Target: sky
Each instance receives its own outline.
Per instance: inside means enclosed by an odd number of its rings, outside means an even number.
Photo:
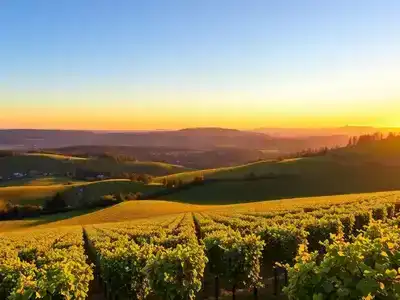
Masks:
[[[188,127],[213,126],[241,128],[276,127],[327,127],[349,125],[400,126],[400,0],[341,0],[329,1],[313,0],[137,0],[122,1],[86,0],[1,0],[0,5],[0,128],[46,128],[127,130],[142,129],[170,129]]]

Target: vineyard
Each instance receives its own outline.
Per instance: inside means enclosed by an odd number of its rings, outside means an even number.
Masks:
[[[73,228],[39,231],[35,232],[10,234],[0,237],[1,248],[0,249],[0,299],[52,299],[53,296],[63,299],[85,299],[87,295],[89,287],[89,283],[93,278],[92,266],[87,263],[82,236],[81,228]]]
[[[388,193],[383,196],[362,197],[339,202],[310,203],[306,202],[267,209],[244,207],[171,215],[143,221],[100,224],[35,231],[0,234],[0,283],[1,299],[85,299],[90,292],[89,285],[93,277],[100,281],[106,299],[199,299],[231,297],[236,298],[247,297],[277,299],[400,299],[400,225],[398,194]]]

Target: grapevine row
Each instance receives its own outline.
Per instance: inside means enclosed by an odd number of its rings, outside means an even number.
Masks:
[[[82,235],[82,228],[76,228],[38,231],[30,231],[28,236],[26,233],[18,233],[3,235],[0,236],[0,243],[2,246],[0,249],[0,299],[48,299],[60,297],[64,299],[86,299],[89,287],[89,283],[93,278],[92,267],[87,264]]]
[[[194,299],[195,295],[201,288],[201,281],[207,259],[205,255],[203,246],[198,243],[191,214],[187,214],[175,221],[156,224],[138,225],[127,223],[116,227],[112,225],[92,226],[85,228],[91,250],[99,266],[102,279],[106,284],[108,292],[119,298],[143,299],[152,294],[165,299]]]

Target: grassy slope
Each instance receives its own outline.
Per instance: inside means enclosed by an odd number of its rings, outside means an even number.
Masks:
[[[234,178],[241,179],[248,177],[251,172],[256,175],[281,174],[293,174],[298,176],[291,178],[268,179],[253,181],[229,182],[222,182],[207,184],[178,192],[161,198],[167,200],[174,200],[191,203],[217,203],[222,204],[248,202],[283,198],[370,192],[400,189],[400,149],[388,147],[383,143],[378,143],[361,147],[341,149],[334,151],[326,156],[294,159],[277,162],[264,161],[231,168],[224,168],[176,174],[158,178],[157,181],[161,181],[165,178],[189,181],[196,176],[202,175],[206,178],[230,179]]]
[[[356,193],[396,190],[400,189],[400,169],[390,167],[386,168],[364,167],[348,167],[329,165],[322,165],[320,171],[308,170],[297,177],[280,179],[232,182],[218,182],[195,187],[162,197],[162,199],[169,200],[173,200],[190,203],[200,203],[204,204],[213,203],[218,203],[222,204],[258,201],[270,199],[317,196]]]
[[[32,220],[10,221],[4,221],[0,222],[0,231],[6,231],[36,228],[56,227],[61,226],[80,225],[137,220],[186,212],[211,211],[239,211],[243,210],[262,211],[268,211],[292,208],[296,206],[308,207],[322,203],[330,204],[356,201],[361,199],[390,197],[394,200],[400,200],[400,192],[388,192],[365,194],[358,194],[303,198],[268,201],[231,205],[193,205],[174,202],[145,200],[124,202],[115,206],[95,211],[80,211],[72,212],[50,216],[45,216],[41,218]]]
[[[44,186],[22,186],[0,187],[0,208],[7,201],[16,204],[43,204],[48,198],[53,196],[58,192],[62,193],[69,205],[76,206],[84,202],[89,202],[98,200],[103,195],[119,193],[137,193],[135,192],[149,193],[161,188],[160,186],[154,185],[146,185],[136,182],[132,182],[128,180],[106,180],[102,181],[87,183],[77,183],[70,185],[62,185],[60,184]]]
[[[64,185],[51,185],[49,186],[22,186],[0,187],[0,202],[8,201],[15,204],[42,204],[47,198],[53,196],[58,192],[62,192],[68,187]]]
[[[76,185],[69,189],[64,192],[64,196],[66,197],[68,204],[74,206],[78,205],[83,202],[92,202],[97,200],[103,195],[121,193],[125,194],[128,193],[134,193],[138,192],[145,193],[150,193],[158,190],[163,187],[156,185],[145,185],[141,183],[137,182],[133,182],[129,180],[122,180],[107,180],[80,185]]]
[[[63,174],[67,172],[72,172],[77,168],[82,168],[95,171],[106,171],[118,173],[124,172],[131,173],[143,173],[160,176],[180,172],[188,171],[188,169],[182,166],[156,162],[137,162],[131,161],[123,162],[119,162],[109,159],[90,159],[49,154],[27,154],[23,155],[10,157],[0,158],[0,176],[5,176],[15,172],[27,172],[34,170],[41,172]]]
[[[282,161],[261,161],[233,167],[199,170],[189,172],[185,172],[163,176],[155,178],[155,181],[161,183],[164,179],[171,180],[176,180],[180,179],[184,182],[192,181],[196,176],[204,176],[204,178],[215,179],[226,179],[245,178],[251,173],[258,176],[267,175],[272,173],[277,174],[299,174],[305,170],[303,169],[315,168],[319,167],[318,163],[322,161],[328,161],[328,158],[312,158],[314,159],[307,158],[303,159],[290,159]]]
[[[75,181],[62,177],[45,177],[43,178],[27,178],[0,182],[0,209],[4,206],[7,201],[17,204],[42,204],[50,197],[54,196],[57,192],[61,192],[65,194],[69,205],[77,205],[82,201],[94,201],[103,195],[117,193],[140,192],[146,193],[161,188],[158,186],[147,186],[125,180],[114,180],[90,183]],[[89,159],[59,155],[47,154],[27,154],[25,155],[0,158],[0,176],[8,175],[14,172],[28,172],[32,170],[43,172],[61,174],[68,172],[72,172],[77,167],[99,171],[103,171],[137,173],[144,173],[156,175],[170,174],[176,172],[181,172],[188,169],[181,166],[155,162],[130,162],[118,163],[112,160],[106,159]],[[64,185],[68,182],[73,183],[70,185]]]
[[[222,179],[243,178],[252,173],[256,175],[267,175],[271,173],[278,174],[301,174],[309,172],[323,172],[322,167],[335,167],[335,166],[352,168],[365,166],[370,168],[378,164],[386,166],[400,167],[400,143],[392,143],[385,141],[377,142],[350,148],[342,148],[332,151],[327,156],[305,158],[291,159],[280,161],[261,161],[233,167],[200,170],[178,173],[159,177],[154,180],[160,182],[164,179],[180,179],[185,182],[193,180],[197,176],[203,176],[206,178],[217,178]]]
[[[71,183],[71,184],[84,183],[84,181],[80,181],[74,180],[68,177],[56,177],[51,176],[47,177],[24,178],[17,179],[10,181],[6,181],[0,182],[0,187],[21,186],[44,186],[57,185]]]

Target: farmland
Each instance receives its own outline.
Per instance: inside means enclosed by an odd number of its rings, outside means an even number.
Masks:
[[[0,231],[12,231],[30,229],[44,229],[58,227],[62,227],[74,225],[83,225],[105,223],[112,223],[124,221],[141,221],[144,219],[178,214],[180,213],[202,211],[218,208],[220,206],[209,206],[185,204],[176,202],[172,202],[152,200],[140,201],[128,201],[103,209],[95,209],[74,211],[52,215],[48,215],[37,218],[21,220],[5,221],[0,222]]]
[[[92,182],[77,182],[69,184],[64,184],[34,185],[10,186],[4,187],[0,187],[0,203],[4,204],[8,202],[15,204],[19,204],[24,205],[28,204],[33,205],[43,205],[45,201],[53,197],[56,193],[60,193],[64,198],[67,204],[71,206],[82,206],[97,200],[102,196],[105,195],[120,193],[134,193],[138,192],[145,193],[150,193],[159,190],[161,187],[157,185],[148,185],[128,180],[121,179],[119,180],[107,180]],[[40,179],[40,182],[47,182]]]
[[[384,191],[400,189],[400,165],[397,161],[396,153],[389,147],[379,145],[379,147],[366,146],[333,150],[324,156],[306,157],[276,161],[262,161],[234,167],[193,171],[154,178],[155,182],[190,182],[197,178],[204,178],[204,184],[181,190],[176,193],[160,197],[165,200],[176,200],[189,203],[216,204],[227,204],[258,201],[270,199],[305,197],[359,193]]]
[[[0,250],[1,290],[1,299],[23,298],[27,299],[36,298],[50,298],[56,295],[68,299],[84,299],[87,295],[89,288],[89,283],[93,278],[93,272],[90,265],[86,263],[86,259],[81,229],[79,227],[59,230],[37,231],[33,231],[28,235],[15,233],[0,237],[2,246]]]
[[[0,300],[400,300],[400,34],[400,1],[161,1],[2,1],[0,8],[0,81]]]
[[[63,226],[109,223],[124,221],[141,221],[144,219],[189,212],[214,211],[240,211],[244,210],[255,211],[267,211],[284,210],[299,206],[325,205],[333,205],[340,204],[344,202],[353,202],[362,199],[384,198],[390,195],[400,195],[400,192],[382,192],[378,193],[356,194],[316,197],[298,198],[277,200],[225,205],[206,205],[188,204],[177,201],[147,200],[128,201],[103,209],[78,210],[69,212],[52,215],[46,215],[39,218],[34,218],[22,220],[0,221],[0,231],[23,230],[29,228],[49,228]]]
[[[277,175],[286,174],[296,175],[321,173],[344,169],[356,168],[369,168],[383,166],[399,167],[398,153],[400,149],[400,143],[384,140],[353,147],[345,147],[332,150],[324,155],[309,157],[304,157],[280,160],[264,160],[232,167],[226,167],[210,169],[189,171],[158,177],[154,180],[161,182],[165,179],[168,180],[181,180],[184,182],[191,181],[196,177],[201,176],[207,179],[242,179],[247,177],[251,174],[257,177],[273,174]]]
[[[151,182],[141,182],[134,179],[112,179],[88,181],[73,180],[70,176],[49,175],[20,178],[5,182],[0,191],[3,205],[45,205],[50,200],[62,198],[68,210],[50,214],[46,212],[38,217],[0,221],[0,242],[6,246],[0,251],[0,283],[1,299],[69,299],[190,299],[262,298],[271,299],[309,299],[305,295],[338,299],[338,293],[346,293],[355,299],[371,296],[398,299],[398,260],[400,231],[399,227],[400,199],[400,169],[396,162],[396,153],[386,152],[385,156],[374,155],[382,148],[337,149],[323,155],[270,161],[259,161],[238,166],[175,173],[152,178]],[[64,163],[72,161],[84,162],[89,159],[57,155],[30,154],[25,157],[44,158]],[[121,198],[106,208],[95,204],[102,199],[116,199]],[[346,269],[346,274],[333,275],[328,271],[337,268]],[[166,169],[175,168],[161,163],[156,163]],[[138,193],[144,198],[127,198]],[[332,283],[332,276],[338,276],[338,280]]]
[[[39,176],[35,177],[19,178],[12,180],[0,182],[0,187],[21,186],[45,186],[56,185],[69,184],[84,183],[84,181],[76,180],[73,179],[68,177],[56,176],[58,177],[52,176]]]
[[[168,193],[157,195],[157,199],[186,203],[211,205],[243,203],[278,199],[387,191],[400,189],[400,165],[397,159],[396,149],[398,143],[384,140],[355,147],[348,147],[332,150],[324,155],[280,160],[264,160],[232,167],[227,167],[199,170],[191,170],[187,168],[158,162],[123,161],[107,158],[86,158],[56,154],[31,153],[0,158],[0,172],[17,172],[44,171],[49,172],[47,176],[30,176],[0,181],[0,202],[5,203],[43,205],[47,199],[51,198],[58,192],[63,194],[68,205],[79,206],[94,202],[104,195],[113,194],[142,193],[148,195],[160,191],[165,183],[189,184],[197,178],[202,178],[205,183],[188,188],[172,190]],[[146,173],[153,174],[151,185],[119,179],[93,182],[82,181],[71,176],[65,177],[63,172],[70,173],[82,166],[98,174],[105,172],[118,174],[120,179],[122,174],[141,174]]]
[[[210,206],[206,207],[175,203],[144,201],[133,201],[68,219],[29,226],[13,232],[0,234],[0,239],[8,245],[2,252],[0,266],[7,267],[7,274],[15,274],[20,264],[25,264],[28,274],[35,274],[29,282],[18,280],[18,284],[0,282],[5,293],[12,295],[20,293],[50,293],[42,288],[54,283],[39,274],[47,271],[52,258],[39,258],[40,253],[58,253],[59,249],[76,249],[57,264],[52,266],[53,271],[69,269],[63,265],[70,262],[72,254],[74,262],[81,260],[83,247],[95,266],[93,270],[96,280],[101,281],[105,294],[118,295],[119,299],[155,297],[159,298],[192,299],[196,296],[206,298],[227,293],[244,298],[252,289],[261,297],[271,297],[280,294],[280,287],[269,278],[274,277],[274,266],[276,262],[292,264],[295,260],[302,265],[306,263],[296,256],[299,250],[303,254],[326,247],[326,251],[330,251],[328,244],[321,245],[318,241],[339,242],[341,235],[347,242],[342,245],[343,251],[352,246],[352,235],[358,234],[364,226],[370,224],[363,237],[368,239],[374,227],[380,226],[384,235],[389,226],[395,233],[399,224],[396,214],[399,210],[400,192],[386,192],[381,193],[271,201],[225,206]],[[81,292],[81,299],[85,299],[92,272],[83,263],[80,276],[71,272],[67,280],[82,280],[78,290],[62,289],[61,282],[55,282],[56,289],[51,290],[54,296]],[[391,251],[398,246],[398,242],[390,238],[385,240],[380,253]],[[297,275],[289,268],[288,287],[297,288],[293,285]],[[383,279],[388,293],[395,293],[390,289],[394,282],[389,278]],[[48,242],[38,246],[31,242],[33,237]],[[279,285],[285,283],[277,276]],[[390,250],[386,249],[385,242],[390,246]],[[393,269],[395,263],[388,261]],[[363,291],[358,291],[359,295],[363,296]],[[58,243],[50,242],[56,238]]]
[[[134,161],[117,161],[112,159],[95,157],[93,158],[85,158],[73,156],[68,156],[55,154],[37,153],[25,153],[19,155],[4,157],[0,158],[0,176],[8,176],[14,172],[27,173],[33,171],[41,173],[49,173],[63,175],[69,172],[72,173],[78,168],[83,168],[87,170],[102,172],[109,172],[118,174],[123,172],[132,173],[144,173],[152,175],[165,175],[190,170],[181,166],[158,162]]]

